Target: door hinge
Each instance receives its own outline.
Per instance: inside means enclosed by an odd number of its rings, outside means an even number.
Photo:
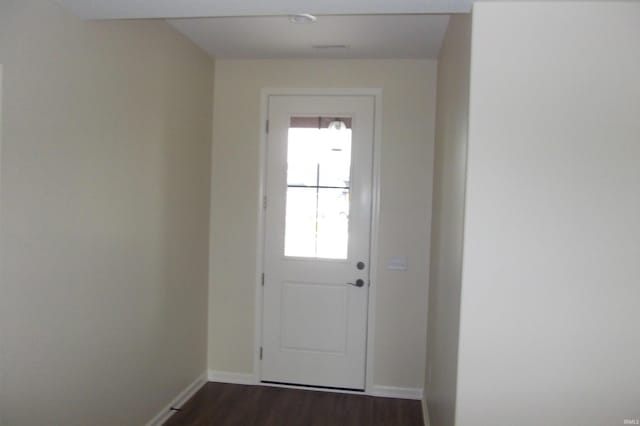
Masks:
[[[263,199],[263,209],[266,209],[267,207],[267,196],[264,196]]]
[[[265,275],[263,272],[261,275],[261,283],[263,287],[265,283]]]
[[[264,359],[263,358],[263,347],[260,347],[259,356],[260,360]]]
[[[266,120],[265,129],[265,130],[268,135],[269,131],[269,120]]]

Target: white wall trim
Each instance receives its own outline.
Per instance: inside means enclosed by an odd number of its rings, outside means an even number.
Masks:
[[[208,370],[208,379],[210,382],[227,383],[233,384],[254,385],[259,384],[254,374],[246,373],[224,372],[226,371]]]
[[[379,397],[394,398],[403,399],[422,400],[423,394],[423,388],[408,388],[388,386],[377,385],[373,385],[371,392],[368,393],[369,395]]]
[[[2,141],[3,129],[3,115],[2,111],[3,99],[3,64],[0,62],[0,190],[2,187],[1,173],[2,169],[2,149],[3,145]],[[6,311],[2,302],[0,302],[0,338],[4,338],[5,332],[4,324],[8,322],[2,313]],[[0,404],[0,424],[5,424],[5,417],[4,404]],[[4,346],[0,349],[0,366],[5,365],[5,351]],[[5,374],[5,369],[0,367],[0,383],[6,383]],[[2,246],[2,241],[4,233],[0,227],[0,250]],[[0,397],[1,399],[4,393],[4,389],[2,385],[0,385]],[[0,213],[2,210],[2,192],[0,191]],[[3,259],[3,255],[0,251],[0,261]],[[0,263],[0,272],[2,267]],[[4,300],[8,299],[4,296]]]
[[[259,358],[260,348],[262,344],[263,291],[262,284],[262,274],[264,270],[264,245],[265,241],[264,228],[264,221],[265,213],[263,207],[263,201],[266,194],[266,168],[267,146],[267,133],[265,128],[268,115],[268,97],[271,92],[263,89],[260,96],[259,146],[258,169],[259,173],[257,209],[257,235],[256,258],[255,297],[254,355],[253,353],[254,365],[253,373],[255,382],[259,382],[261,375],[261,363]]]
[[[378,280],[380,197],[380,188],[382,129],[382,100],[383,92],[381,88],[356,88],[314,89],[266,88],[261,90],[259,149],[259,188],[258,192],[256,270],[255,314],[254,357],[254,383],[258,383],[261,376],[261,366],[258,354],[262,343],[262,319],[263,297],[261,278],[264,268],[263,256],[264,252],[264,212],[262,206],[265,193],[266,171],[266,154],[267,136],[265,126],[268,115],[268,99],[270,95],[313,95],[336,96],[374,96],[374,124],[372,202],[370,256],[370,264],[369,277],[370,283],[367,317],[367,344],[365,382],[365,392],[371,394],[373,388],[374,372],[374,348],[376,291]]]
[[[374,138],[372,204],[370,254],[370,274],[369,278],[370,282],[368,307],[366,373],[365,391],[371,395],[374,386],[375,318],[376,308],[378,277],[379,252],[380,208],[381,174],[382,134],[382,104],[383,96],[382,89],[377,89],[372,92],[375,97],[375,104],[374,119],[375,119]]]
[[[160,426],[166,422],[175,412],[170,410],[171,407],[179,408],[193,396],[203,385],[207,383],[207,373],[203,373],[193,382],[182,391],[168,404],[145,425],[148,426]]]

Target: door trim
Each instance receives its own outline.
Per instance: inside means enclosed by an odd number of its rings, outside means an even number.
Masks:
[[[365,376],[365,394],[373,395],[375,391],[373,382],[376,292],[378,280],[379,240],[380,183],[382,128],[382,88],[335,88],[327,89],[309,88],[305,89],[277,88],[266,88],[261,90],[260,109],[259,162],[258,166],[259,174],[259,185],[257,205],[257,236],[255,293],[254,368],[253,376],[255,384],[260,384],[261,366],[259,355],[262,342],[263,290],[262,283],[262,275],[264,271],[264,264],[263,259],[265,238],[263,201],[266,194],[266,175],[267,161],[266,154],[267,136],[266,125],[268,114],[268,97],[274,95],[295,96],[372,96],[374,100],[373,176],[372,183],[372,205],[370,246],[369,295],[367,311],[367,320]]]

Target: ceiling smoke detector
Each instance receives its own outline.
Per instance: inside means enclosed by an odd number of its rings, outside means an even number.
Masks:
[[[318,20],[317,19],[314,15],[308,14],[297,14],[293,15],[289,15],[289,22],[295,24],[309,24],[314,23]]]

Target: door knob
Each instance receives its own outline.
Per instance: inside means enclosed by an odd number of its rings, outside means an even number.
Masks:
[[[359,287],[359,288],[364,286],[364,281],[363,279],[359,279],[354,283],[346,283],[349,285],[356,286],[354,287]]]

